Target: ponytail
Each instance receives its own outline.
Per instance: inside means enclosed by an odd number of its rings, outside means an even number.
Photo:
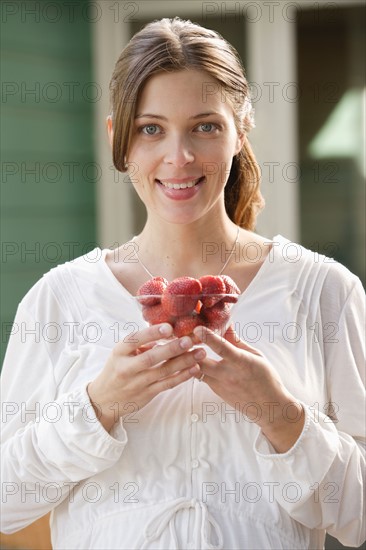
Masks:
[[[255,157],[247,136],[246,135],[243,147],[239,154],[234,157],[232,166],[228,181],[225,190],[225,204],[227,213],[232,221],[241,227],[252,231],[255,229],[256,217],[265,204],[260,189],[260,169]]]

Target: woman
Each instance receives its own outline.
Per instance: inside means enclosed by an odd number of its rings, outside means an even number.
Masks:
[[[141,234],[115,250],[99,250],[51,270],[31,289],[18,308],[14,333],[9,343],[3,372],[5,424],[3,453],[5,492],[3,520],[4,532],[16,531],[52,509],[52,536],[54,548],[170,548],[277,548],[323,548],[326,529],[344,544],[359,545],[364,537],[362,489],[363,453],[362,317],[363,290],[359,279],[341,265],[318,256],[279,235],[270,240],[253,233],[256,217],[263,204],[259,188],[259,172],[246,135],[253,125],[248,86],[235,51],[219,35],[197,25],[176,18],[152,22],[133,37],[118,59],[111,83],[112,112],[106,121],[116,169],[129,172],[134,187],[147,208],[147,222]],[[172,338],[172,327],[166,323],[147,327],[133,296],[144,282],[155,275],[171,280],[184,275],[197,278],[226,272],[238,285],[242,293],[233,311],[232,326],[223,339],[199,326],[190,337]]]

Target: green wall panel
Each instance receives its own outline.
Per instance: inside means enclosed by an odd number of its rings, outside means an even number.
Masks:
[[[93,110],[100,97],[100,86],[93,81],[91,50],[91,30],[93,11],[85,0],[74,1],[71,5],[60,0],[55,2],[29,2],[7,2],[2,6],[1,39],[1,252],[1,360],[7,343],[8,323],[13,321],[18,303],[39,278],[57,264],[70,260],[92,249],[96,244],[95,211],[95,189],[102,175],[95,161],[94,146]]]
[[[27,107],[23,104],[17,109],[10,107],[4,110],[1,125],[2,135],[1,140],[4,145],[4,154],[5,158],[8,151],[30,150],[39,153],[47,152],[52,160],[53,153],[62,151],[66,155],[77,151],[82,153],[89,150],[92,136],[92,125],[88,114],[80,113],[76,114],[68,112],[67,108],[63,111],[58,108],[44,108],[43,104]]]

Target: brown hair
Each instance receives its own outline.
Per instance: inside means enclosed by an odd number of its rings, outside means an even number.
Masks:
[[[260,192],[260,170],[246,135],[254,125],[248,85],[238,53],[224,38],[215,31],[204,28],[197,24],[176,17],[172,19],[165,18],[148,24],[134,36],[123,50],[116,64],[110,84],[112,117],[114,130],[113,147],[113,161],[116,169],[122,172],[126,170],[125,162],[132,134],[133,122],[139,93],[148,78],[160,71],[177,71],[191,68],[205,71],[217,80],[233,108],[235,122],[238,133],[246,133],[242,150],[234,158],[225,190],[225,206],[230,219],[238,225],[250,230],[254,229],[257,215],[265,203]]]

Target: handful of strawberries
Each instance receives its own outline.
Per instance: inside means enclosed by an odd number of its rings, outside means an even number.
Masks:
[[[230,309],[233,303],[237,302],[240,291],[235,282],[229,277],[225,275],[217,276],[207,275],[197,279],[190,277],[179,277],[169,283],[164,277],[154,277],[143,284],[137,291],[137,298],[142,306],[142,313],[145,320],[151,324],[158,324],[164,322],[172,324],[175,337],[179,337],[191,334],[196,326],[203,325],[213,330],[218,330],[226,324],[230,317]]]

